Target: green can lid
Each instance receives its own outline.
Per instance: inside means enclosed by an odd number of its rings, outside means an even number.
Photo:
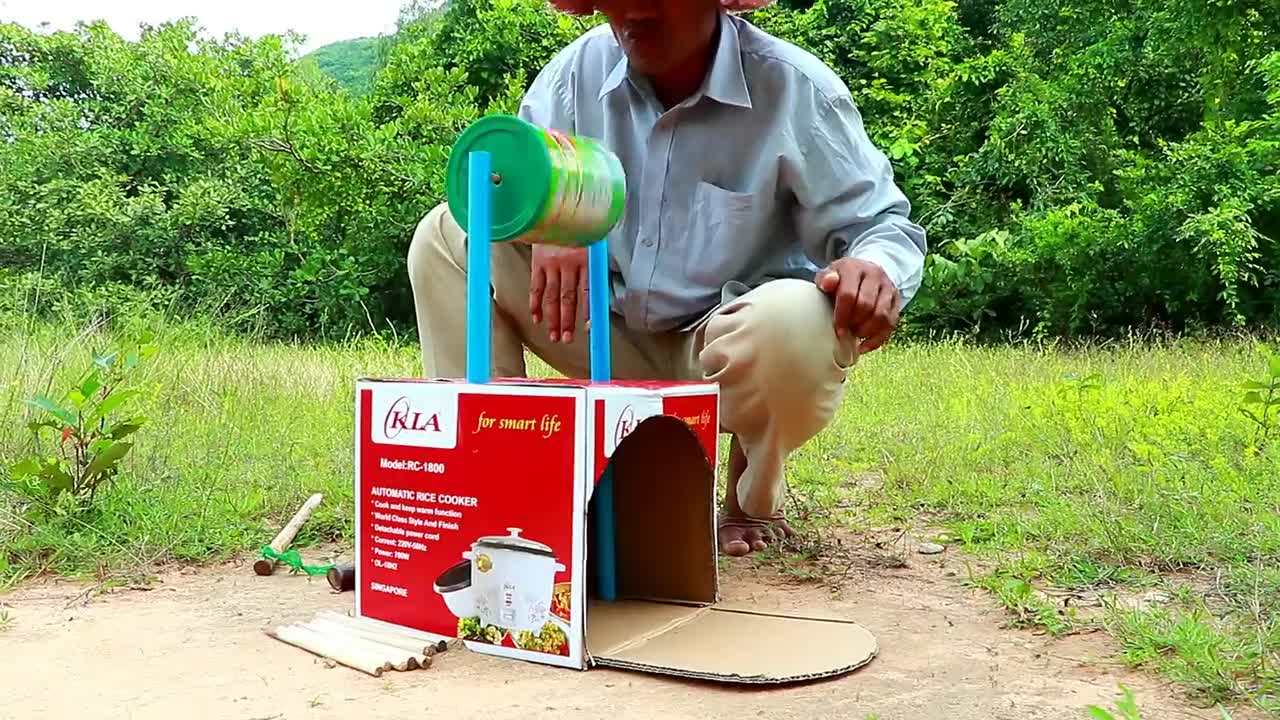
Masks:
[[[491,197],[491,238],[493,242],[509,241],[521,237],[536,227],[543,215],[551,193],[552,163],[543,130],[515,116],[496,114],[481,118],[468,127],[457,139],[451,151],[446,174],[447,201],[452,215],[465,231],[468,226],[469,181],[469,152],[486,150],[491,156],[491,168],[495,179]]]

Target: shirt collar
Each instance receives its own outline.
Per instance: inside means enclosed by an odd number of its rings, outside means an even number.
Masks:
[[[723,11],[720,15],[721,24],[718,43],[708,75],[695,97],[702,95],[727,105],[751,108],[752,104],[743,66],[738,28],[733,18]],[[598,96],[600,100],[621,86],[624,81],[632,78],[625,52],[605,80]]]

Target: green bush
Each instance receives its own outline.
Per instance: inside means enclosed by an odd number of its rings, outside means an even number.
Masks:
[[[1006,0],[995,2],[820,0],[799,11],[779,6],[756,15],[756,22],[808,49],[836,68],[853,90],[874,139],[889,153],[931,239],[926,283],[911,313],[914,326],[936,331],[1000,332],[1025,328],[1040,334],[1097,334],[1157,323],[1177,327],[1278,322],[1280,255],[1274,241],[1280,226],[1280,75],[1280,17],[1259,0],[1207,6],[1159,0],[1114,3],[1091,0]]]

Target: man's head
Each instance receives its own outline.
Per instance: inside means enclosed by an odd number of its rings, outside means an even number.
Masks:
[[[594,0],[594,7],[607,18],[621,47],[636,70],[649,76],[661,76],[687,63],[694,55],[705,52],[714,36],[718,17],[722,9],[721,0]]]
[[[713,39],[720,11],[743,12],[759,9],[771,4],[773,0],[549,0],[552,5],[565,12],[582,15],[600,12],[606,16],[631,65],[638,71],[659,81],[666,79],[677,87],[687,84],[689,74],[695,74],[710,60],[709,55],[699,59],[698,54],[707,52]]]

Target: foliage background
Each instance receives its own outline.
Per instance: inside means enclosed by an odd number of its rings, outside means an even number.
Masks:
[[[0,305],[86,315],[158,303],[216,317],[226,326],[284,337],[331,338],[366,332],[413,334],[412,307],[402,262],[415,222],[442,198],[442,175],[452,137],[483,112],[511,109],[545,60],[593,23],[550,12],[541,0],[453,0],[443,12],[406,10],[397,34],[378,42],[368,85],[328,57],[293,60],[294,38],[199,38],[187,22],[159,26],[128,43],[101,23],[47,36],[0,24]],[[1137,325],[1184,329],[1276,324],[1280,292],[1280,16],[1271,0],[959,0],[791,0],[747,18],[811,51],[838,71],[854,92],[874,140],[889,153],[932,243],[925,288],[908,312],[912,331],[996,337],[1118,333]],[[344,76],[347,88],[320,70]]]

